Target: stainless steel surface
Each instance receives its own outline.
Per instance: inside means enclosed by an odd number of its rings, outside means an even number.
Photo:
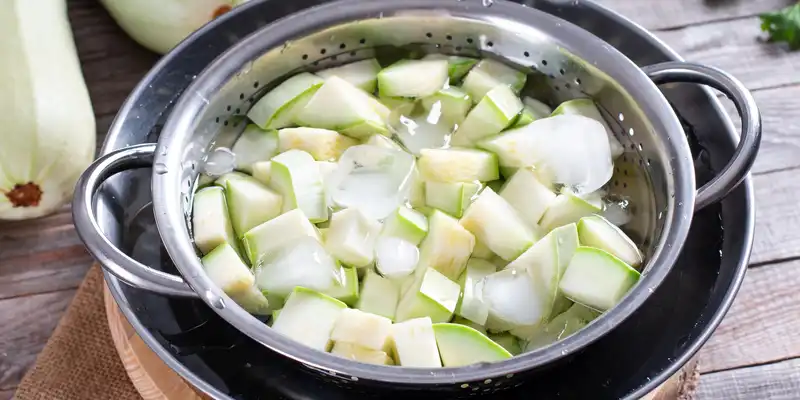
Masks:
[[[645,67],[642,70],[657,84],[664,84],[682,82],[703,84],[714,88],[722,92],[732,100],[740,116],[742,123],[742,135],[736,151],[728,164],[711,181],[699,188],[696,196],[695,209],[700,209],[723,198],[741,182],[747,175],[757,155],[761,140],[761,116],[753,97],[747,88],[736,78],[725,72],[713,67],[691,63],[681,62],[669,62]]]
[[[356,3],[351,1],[321,6],[278,21],[233,46],[196,80],[179,100],[159,140],[156,163],[162,173],[153,175],[154,200],[159,230],[172,259],[194,290],[209,304],[224,304],[215,311],[252,338],[342,383],[358,379],[407,384],[455,384],[460,388],[481,388],[487,378],[497,387],[517,375],[570,354],[599,338],[630,315],[660,283],[673,264],[688,232],[694,200],[694,182],[690,154],[678,121],[660,92],[635,65],[609,46],[579,28],[534,9],[500,1],[485,9],[479,2],[427,1],[416,0],[395,4],[373,1]],[[639,285],[614,309],[576,335],[547,348],[496,364],[432,370],[366,366],[308,349],[274,333],[231,301],[207,279],[192,246],[186,221],[199,162],[218,136],[227,142],[235,136],[238,118],[228,117],[245,113],[250,102],[281,77],[307,63],[311,70],[348,59],[321,55],[323,49],[340,48],[343,43],[350,56],[365,58],[376,45],[396,44],[399,36],[404,43],[419,43],[451,53],[469,54],[476,51],[504,58],[544,79],[552,102],[582,94],[593,96],[611,116],[617,115],[616,132],[628,150],[622,162],[630,168],[631,185],[624,181],[616,186],[638,190],[643,195],[624,193],[636,199],[639,242],[650,249],[650,262]],[[420,37],[423,32],[441,40],[460,38],[462,44],[431,43]],[[140,112],[129,104],[122,112]],[[95,257],[100,250],[89,246]],[[394,29],[382,29],[395,23]]]

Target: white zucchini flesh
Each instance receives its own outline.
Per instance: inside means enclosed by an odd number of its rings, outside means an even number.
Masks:
[[[329,253],[345,264],[357,268],[365,267],[374,263],[375,243],[382,226],[378,221],[370,219],[357,209],[349,208],[337,212],[332,215],[325,239],[325,247]]]
[[[316,72],[316,75],[325,79],[332,76],[336,76],[346,81],[356,87],[366,92],[371,93],[375,91],[377,86],[377,74],[381,71],[381,67],[377,60],[373,58],[370,59],[354,62],[337,67],[327,69]]]
[[[448,73],[451,84],[454,84],[462,79],[479,60],[473,58],[457,56],[447,56],[442,54],[435,53],[429,54],[422,58],[424,60],[448,60]]]
[[[553,112],[552,108],[543,102],[531,97],[525,97],[522,98],[523,103],[532,113],[535,119],[544,118],[550,116]]]
[[[300,286],[327,294],[337,286],[347,286],[346,269],[341,267],[337,261],[327,253],[320,243],[316,239],[307,237],[295,240],[261,258],[260,262],[254,267],[257,285],[261,290],[273,295],[284,297],[289,295],[295,287]]]
[[[260,161],[254,163],[250,165],[251,175],[256,180],[265,185],[269,185],[271,177],[271,169],[272,165],[271,161]]]
[[[534,233],[531,228],[527,226],[509,203],[489,188],[485,188],[478,197],[467,209],[460,221],[462,226],[471,232],[493,252],[505,260],[509,261],[513,260],[534,244],[536,240]]]
[[[304,237],[309,237],[319,241],[319,233],[301,210],[296,209],[278,216],[248,231],[243,237],[244,248],[252,267],[257,267],[263,257],[269,255],[273,252],[280,249],[293,242]]]
[[[450,323],[438,323],[432,325],[442,361],[443,367],[456,367],[469,365],[482,362],[495,362],[510,358],[512,354],[480,332],[468,326]]]
[[[331,333],[331,339],[336,342],[342,342],[355,344],[368,349],[381,351],[390,350],[390,338],[392,321],[385,317],[365,312],[361,310],[348,308],[342,311],[337,320]]]
[[[88,92],[82,74],[66,11],[66,2],[62,0],[43,2],[11,0],[3,3],[3,10],[0,14],[0,82],[0,127],[0,220],[21,220],[39,217],[52,213],[71,199],[76,181],[94,157],[96,134],[95,120]]]
[[[195,244],[202,254],[207,254],[224,243],[229,243],[234,249],[238,248],[236,237],[231,223],[224,189],[217,186],[211,186],[203,189],[195,193],[193,202],[192,221],[192,231]]]
[[[456,219],[436,209],[429,218],[429,233],[420,245],[420,261],[418,269],[419,274],[424,272],[424,267],[431,267],[443,274],[451,280],[457,280],[463,271],[475,245],[475,236],[458,223]]]
[[[629,237],[617,227],[604,218],[598,215],[594,215],[582,218],[578,224],[578,232],[581,245],[598,248],[607,251],[632,267],[637,267],[642,264],[643,258],[641,252]]]
[[[452,318],[460,295],[460,286],[433,268],[426,268],[424,272],[402,296],[396,311],[396,321],[402,321],[422,317],[430,317],[433,322],[447,322]]]
[[[237,237],[241,237],[249,230],[281,214],[283,198],[253,178],[242,179],[228,180],[225,191],[231,222]]]
[[[264,162],[269,160],[278,153],[278,138],[275,130],[263,130],[255,124],[249,124],[245,129],[230,150],[235,154],[236,169],[252,173],[252,164],[259,162]]]
[[[378,89],[381,96],[392,97],[402,97],[419,98],[432,95],[444,87],[449,82],[448,69],[448,62],[444,60],[402,60],[381,70],[377,75]]]
[[[601,211],[599,206],[582,198],[570,193],[563,193],[558,195],[545,212],[540,221],[540,226],[547,231],[554,229],[560,226],[578,222],[583,217],[598,213]]]
[[[331,354],[336,355],[351,360],[370,364],[383,365],[394,365],[393,361],[389,355],[386,352],[382,351],[368,349],[351,343],[341,342],[335,342],[331,350]]]
[[[520,168],[505,184],[498,194],[509,203],[517,212],[524,221],[531,226],[537,226],[541,218],[547,209],[557,196],[546,185],[541,183],[535,171],[529,168]]]
[[[547,320],[550,316],[554,302],[557,296],[559,283],[561,276],[559,269],[559,236],[552,232],[537,241],[534,245],[513,261],[506,266],[505,270],[514,270],[529,273],[536,293],[541,300],[541,321]],[[538,325],[538,322],[533,324]]]
[[[335,130],[357,139],[366,138],[372,134],[386,134],[388,129],[384,120],[376,110],[376,103],[380,104],[377,100],[371,101],[370,95],[338,77],[332,76],[325,80],[321,87],[317,90],[303,108],[295,116],[294,120],[298,125],[302,126]]]
[[[365,144],[374,146],[383,147],[388,149],[399,150],[403,149],[395,142],[391,139],[382,135],[376,134],[369,137],[370,138],[363,143]]]
[[[523,127],[507,131],[501,134],[478,143],[479,147],[493,152],[498,155],[500,165],[506,167],[519,167],[534,166],[548,181],[563,184],[582,194],[592,192],[600,188],[609,181],[613,173],[613,165],[609,146],[602,125],[592,119],[578,115],[561,115],[537,120]]]
[[[480,150],[454,147],[447,149],[426,149],[421,151],[421,156],[418,161],[420,173],[425,180],[444,182],[473,182],[477,181],[484,182],[499,179],[498,161],[494,154]]]
[[[465,270],[462,274],[459,280],[462,291],[462,296],[456,309],[455,313],[460,316],[479,325],[484,326],[488,318],[489,311],[488,306],[483,300],[482,294],[479,290],[479,284],[485,277],[497,272],[497,267],[487,261],[475,258],[471,258],[468,262]]]
[[[286,80],[266,94],[253,105],[247,115],[250,120],[263,129],[278,129],[291,125],[294,117],[306,104],[313,95],[323,84],[323,79],[310,73],[300,73]]]
[[[392,325],[392,351],[397,364],[404,367],[435,368],[442,366],[441,360],[431,319],[427,317],[413,319],[398,323]]]
[[[484,138],[496,135],[513,123],[517,116],[523,108],[523,104],[511,88],[505,85],[500,85],[490,90],[467,115],[463,122],[459,125],[453,136],[452,144],[458,146],[468,146]]]
[[[359,299],[355,307],[363,311],[385,317],[395,321],[395,313],[400,297],[400,290],[397,283],[387,278],[381,276],[368,269],[363,279]]]
[[[223,243],[203,257],[201,261],[205,271],[210,280],[226,293],[230,296],[240,295],[250,290],[253,286],[255,282],[254,277],[250,270],[230,244]]]
[[[510,87],[515,93],[519,92],[525,84],[527,78],[526,74],[497,61],[490,59],[483,59],[475,65],[465,77],[462,87],[472,97],[473,101],[478,102],[491,90],[498,86],[503,85]]]
[[[577,226],[575,223],[571,223],[551,230],[550,234],[554,234],[558,241],[559,276],[562,276],[573,256],[575,251],[580,244]]]
[[[247,290],[241,293],[229,294],[230,297],[240,306],[246,311],[252,314],[263,316],[269,316],[273,311],[272,304],[266,296],[259,290],[257,286],[253,285]]]
[[[593,119],[602,124],[606,131],[612,158],[616,159],[624,152],[624,148],[614,135],[607,122],[603,117],[595,103],[590,99],[574,99],[562,103],[553,111],[552,115],[581,115]]]
[[[459,218],[463,215],[464,210],[469,206],[473,198],[481,188],[480,184],[459,182],[455,183],[449,183],[429,181],[425,183],[426,206],[438,209],[454,217]]]
[[[535,120],[538,119],[533,112],[528,106],[524,105],[522,109],[515,119],[510,128],[516,128],[524,126],[529,124]]]
[[[282,209],[284,213],[297,208],[301,210],[311,222],[315,223],[324,221],[328,219],[328,207],[321,173],[319,167],[313,157],[307,152],[300,150],[290,150],[273,157],[270,173],[270,185],[283,196],[283,202]]]
[[[487,261],[492,259],[495,255],[484,243],[477,239],[472,253],[472,257],[482,259]]]
[[[281,153],[294,149],[306,151],[317,161],[336,161],[346,149],[360,143],[358,141],[349,137],[342,135],[335,131],[324,129],[299,127],[297,128],[285,128],[278,131],[278,148]]]
[[[526,346],[525,351],[532,351],[568,337],[585,326],[599,315],[599,313],[580,304],[574,304],[565,311],[554,318],[542,329],[529,338]]]
[[[441,90],[436,93],[421,100],[421,103],[431,119],[442,120],[449,126],[462,123],[466,117],[473,104],[470,96],[465,92],[457,87],[451,86]]]
[[[401,206],[385,220],[381,235],[388,237],[393,237],[404,240],[416,246],[422,241],[427,234],[428,230],[428,222],[427,217],[418,211],[405,206]]]
[[[217,178],[214,182],[214,184],[223,188],[227,188],[227,184],[230,180],[251,179],[249,175],[245,173],[234,171],[235,172],[230,172],[223,175]]]
[[[560,283],[560,289],[567,297],[576,302],[597,310],[605,311],[616,305],[639,279],[640,273],[616,257],[603,250],[582,246],[577,249]]]
[[[327,351],[331,348],[332,342],[330,334],[339,316],[347,305],[333,298],[306,288],[297,287],[289,296],[277,319],[273,322],[272,329],[282,334],[314,349],[322,351]]]
[[[408,276],[414,272],[419,260],[419,251],[416,245],[399,238],[382,236],[377,239],[375,247],[375,261],[376,269],[385,277],[395,280],[399,280]]]

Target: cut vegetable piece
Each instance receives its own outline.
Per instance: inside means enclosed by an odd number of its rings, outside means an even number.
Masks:
[[[484,243],[477,239],[472,253],[472,257],[487,260],[491,260],[495,255]]]
[[[540,288],[529,273],[511,268],[506,269],[487,276],[484,280],[481,289],[484,302],[488,305],[490,318],[487,322],[487,329],[500,331],[522,326],[534,326],[542,323],[550,311],[548,300],[548,294],[543,294]],[[502,326],[507,329],[491,329],[497,326]]]
[[[262,292],[254,285],[245,291],[240,293],[229,294],[230,297],[246,311],[252,314],[265,316],[271,314],[273,310],[271,304]]]
[[[301,210],[295,209],[270,220],[250,230],[244,235],[243,240],[244,247],[251,266],[255,267],[259,265],[261,258],[272,253],[301,238],[309,237],[319,241],[319,235],[317,230],[309,221]]]
[[[249,230],[281,214],[282,204],[282,197],[251,177],[240,179],[228,180],[225,193],[230,212],[231,222],[237,237],[241,237]]]
[[[628,224],[632,218],[630,207],[631,207],[631,202],[627,197],[611,195],[603,199],[603,210],[602,215],[611,223],[618,227]]]
[[[402,239],[386,236],[382,236],[377,239],[375,247],[376,269],[384,276],[393,280],[398,280],[406,277],[410,275],[414,272],[419,260],[419,251],[417,247],[411,243]]]
[[[205,174],[200,174],[197,180],[196,189],[198,192],[199,190],[214,184],[214,182],[215,178]]]
[[[374,262],[375,242],[381,229],[380,223],[367,217],[357,209],[350,208],[336,212],[332,215],[329,228],[326,234],[325,248],[335,257],[342,262],[348,265],[359,268],[370,265]]]
[[[516,128],[524,126],[529,124],[535,120],[538,119],[535,115],[533,111],[527,106],[523,106],[523,108],[514,120],[511,128]]]
[[[561,277],[559,266],[559,234],[552,232],[542,238],[517,258],[506,266],[505,270],[515,270],[521,272],[527,272],[530,276],[536,293],[540,299],[542,311],[541,316],[543,320],[549,319],[558,291],[559,281]]]
[[[643,261],[642,254],[634,243],[624,232],[604,218],[598,215],[591,216],[582,218],[578,224],[578,231],[580,239],[580,243],[585,246],[593,247],[607,251],[632,267],[638,267]]]
[[[400,296],[399,287],[396,283],[379,275],[371,270],[367,270],[362,282],[362,286],[359,299],[356,305],[356,308],[366,312],[382,316],[394,321],[395,317],[395,313]]]
[[[448,149],[428,149],[422,150],[419,160],[419,170],[424,179],[441,182],[471,182],[479,181],[484,182],[499,179],[498,163],[497,158],[491,153],[479,150],[462,148],[450,148]]]
[[[460,292],[460,286],[432,268],[427,268],[424,273],[403,296],[398,305],[396,312],[396,321],[404,321],[421,317],[428,317],[435,322],[446,322],[451,319],[459,298]]]
[[[342,293],[349,289],[350,293],[358,288],[357,275],[354,282],[348,282],[347,269],[340,266],[333,257],[329,255],[316,239],[307,237],[298,239],[264,256],[258,265],[254,267],[257,286],[262,290],[272,295],[285,297],[290,294],[297,285],[328,294],[335,289]]]
[[[550,232],[557,238],[558,243],[559,275],[563,275],[573,256],[575,251],[579,245],[577,224],[571,223],[554,229]]]
[[[271,322],[270,326],[272,326],[279,316],[281,311],[281,309],[277,309],[277,310],[272,311],[271,316]]]
[[[340,301],[328,296],[303,287],[296,287],[289,296],[277,319],[273,323],[272,329],[309,347],[323,351],[328,351],[331,347],[332,342],[330,336],[332,330],[339,316],[347,306]]]
[[[575,303],[571,300],[566,297],[559,290],[559,294],[558,294],[554,303],[553,308],[551,312],[551,316],[554,315],[556,316],[568,310]]]
[[[524,97],[522,100],[524,105],[526,106],[536,119],[544,118],[550,116],[552,113],[552,108],[546,104],[534,98],[530,97]]]
[[[391,139],[383,135],[376,134],[369,137],[365,144],[375,146],[396,150],[402,150],[402,148],[395,142]]]
[[[486,329],[485,327],[467,319],[459,316],[455,316],[453,319],[452,323],[468,326],[484,334],[486,334]]]
[[[576,303],[570,307],[565,312],[561,313],[554,318],[542,329],[529,338],[525,350],[530,351],[546,346],[571,335],[585,326],[599,315],[596,311],[590,309],[580,304]]]
[[[445,212],[454,217],[459,218],[463,215],[464,210],[471,204],[472,199],[480,189],[480,185],[473,183],[463,183],[465,182],[451,183],[430,181],[425,183],[426,206],[435,208]]]
[[[209,279],[217,286],[229,296],[233,298],[245,295],[253,286],[254,282],[254,278],[248,267],[241,259],[237,253],[231,245],[227,243],[223,243],[210,252],[201,259],[205,271]]]
[[[479,283],[486,277],[496,272],[497,270],[496,266],[484,260],[473,258],[468,261],[465,271],[459,279],[462,292],[462,296],[456,309],[456,314],[479,325],[484,326],[487,320],[489,311],[488,307],[483,300],[482,294],[479,290]]]
[[[378,101],[390,110],[390,114],[389,119],[393,121],[398,117],[402,115],[410,115],[414,113],[417,104],[414,99],[404,98],[381,97]]]
[[[398,138],[408,151],[418,156],[423,149],[433,149],[445,147],[452,131],[453,124],[441,118],[441,116],[434,113],[424,115],[418,115],[411,117],[402,115],[398,116],[397,121],[393,126]]]
[[[381,235],[388,237],[393,237],[404,240],[414,245],[418,245],[428,233],[428,219],[421,213],[405,206],[401,206],[385,220],[383,229]]]
[[[417,166],[415,165],[410,178],[411,181],[410,186],[408,204],[409,205],[426,216],[430,214],[428,208],[425,204],[424,179],[419,171]]]
[[[393,361],[389,355],[386,352],[382,351],[368,349],[354,344],[343,342],[336,342],[331,349],[331,353],[338,356],[355,361],[371,364],[382,365],[394,365]]]
[[[340,314],[331,333],[331,339],[336,342],[342,342],[355,344],[368,349],[377,350],[387,350],[390,345],[389,340],[391,331],[392,321],[385,317],[369,313],[356,309],[344,309]]]
[[[422,317],[398,323],[392,325],[392,350],[396,363],[404,367],[436,368],[442,366],[431,318],[427,317]]]
[[[518,338],[511,334],[505,333],[499,334],[492,334],[488,336],[491,340],[502,347],[507,351],[513,356],[518,355],[522,353],[522,349]]]
[[[338,133],[338,132],[326,129],[298,127],[300,128],[285,128],[278,131],[279,147],[280,152],[283,152],[294,149],[306,151],[316,160],[321,161],[326,161],[337,160],[346,149],[360,143],[356,140]]]
[[[448,56],[437,53],[429,54],[422,58],[424,60],[448,60],[448,72],[450,83],[453,84],[461,80],[478,61],[477,59],[458,56]]]
[[[194,194],[192,217],[192,230],[194,242],[202,254],[207,254],[224,243],[229,243],[236,251],[238,247],[230,219],[228,207],[223,187],[211,186],[198,191]]]
[[[603,117],[593,100],[585,99],[575,99],[563,102],[552,112],[552,115],[581,115],[592,119],[602,124],[606,132],[612,158],[617,158],[624,152],[624,148],[614,135],[607,122]]]
[[[565,192],[557,196],[545,212],[540,221],[540,226],[544,229],[548,231],[560,226],[577,222],[582,218],[600,212],[600,208],[596,205],[591,203],[580,197],[570,193]]]
[[[366,92],[371,93],[376,90],[377,82],[377,73],[381,70],[381,66],[375,58],[349,63],[341,66],[327,69],[316,72],[316,75],[324,79],[326,79],[332,76],[336,76],[346,81],[356,87]]]
[[[337,270],[336,278],[334,279],[334,283],[326,290],[321,290],[321,293],[328,295],[345,303],[349,306],[354,306],[358,301],[360,297],[359,292],[359,273],[357,269],[353,268],[344,267]]]
[[[322,161],[316,161],[319,168],[320,172],[322,176],[323,182],[327,181],[330,175],[338,168],[338,164],[336,162]]]
[[[254,123],[263,129],[277,129],[290,125],[296,113],[303,108],[311,97],[323,84],[323,79],[309,73],[301,73],[286,80],[266,94],[251,108],[247,115]]]
[[[461,225],[472,233],[496,254],[505,260],[514,260],[534,243],[536,239],[534,233],[522,220],[511,205],[489,188],[485,188],[467,210],[460,221]]]
[[[260,182],[265,185],[270,185],[272,161],[261,161],[251,164],[251,171],[252,177]]]
[[[494,362],[513,357],[506,349],[494,342],[481,332],[464,325],[448,323],[436,323],[433,327],[443,366],[448,367],[458,367],[483,362]]]
[[[539,119],[523,127],[510,130],[498,136],[479,142],[478,146],[498,155],[500,165],[504,167],[518,167],[535,166],[540,177],[550,182],[566,185],[579,194],[590,193],[604,186],[613,175],[613,166],[610,151],[602,125],[592,119],[577,115],[561,115],[553,117]]]
[[[616,305],[619,301],[638,280],[640,273],[616,257],[603,250],[582,246],[577,249],[560,283],[560,289],[567,297],[576,302],[601,311],[605,311]]]
[[[455,124],[459,124],[463,122],[467,115],[473,104],[469,95],[461,89],[452,86],[441,90],[430,96],[422,99],[421,103],[428,114],[428,118],[436,121],[443,120],[447,125],[451,127]]]
[[[473,99],[473,101],[478,102],[491,90],[501,85],[510,87],[515,93],[519,93],[525,84],[527,78],[526,74],[499,62],[491,59],[483,59],[474,66],[465,77],[462,87]]]
[[[249,179],[250,177],[249,175],[244,173],[238,172],[230,172],[225,174],[224,174],[215,180],[214,184],[223,188],[227,187],[228,181],[238,179]]]
[[[235,156],[237,170],[252,172],[252,163],[267,161],[277,154],[278,141],[276,132],[273,130],[266,131],[254,124],[249,124],[244,130],[231,149]]]
[[[418,271],[421,275],[425,267],[432,267],[452,280],[457,280],[463,271],[475,245],[475,237],[466,229],[460,225],[456,219],[436,209],[429,218],[429,233],[420,245],[420,260]]]
[[[348,148],[338,162],[338,168],[328,179],[327,188],[334,205],[344,208],[357,208],[367,217],[374,220],[382,220],[386,218],[408,199],[415,165],[415,158],[406,152],[369,145],[361,145]]]
[[[501,85],[490,90],[470,112],[458,127],[453,136],[452,144],[458,146],[468,146],[484,138],[498,134],[512,123],[523,107],[522,103],[515,93],[507,86]]]
[[[290,150],[275,156],[272,160],[270,184],[283,196],[283,204],[282,209],[284,213],[297,208],[303,211],[307,218],[314,223],[328,220],[328,213],[327,202],[320,170],[313,157],[307,152],[300,150]]]
[[[532,226],[536,226],[549,206],[556,198],[556,194],[552,192],[549,188],[540,182],[536,173],[530,168],[520,168],[505,184],[499,194],[504,199],[511,205],[528,225]]]
[[[449,82],[448,71],[448,63],[444,60],[402,60],[382,70],[377,74],[378,89],[381,96],[392,97],[405,97],[418,98],[432,95],[444,87]]]
[[[381,104],[368,94],[340,78],[333,76],[325,80],[324,84],[314,94],[302,110],[294,117],[298,125],[319,128],[335,130],[343,134],[359,139],[368,137],[373,134],[388,134],[388,129],[384,120],[376,109],[376,104]]]

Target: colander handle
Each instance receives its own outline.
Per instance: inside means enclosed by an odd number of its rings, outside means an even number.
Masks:
[[[112,152],[96,160],[82,175],[77,183],[72,208],[74,223],[78,234],[91,254],[103,267],[125,283],[137,288],[169,296],[199,297],[181,277],[156,270],[134,260],[111,243],[103,233],[96,219],[94,198],[100,187],[108,178],[122,171],[152,167],[156,144],[148,143],[129,147]]]
[[[732,100],[741,118],[742,124],[742,133],[736,150],[732,158],[717,176],[697,190],[695,205],[695,210],[701,209],[720,200],[735,188],[747,175],[754,162],[760,146],[762,129],[761,116],[754,99],[749,91],[739,80],[727,73],[716,68],[704,65],[686,62],[665,62],[658,64],[642,67],[643,71],[657,84],[674,83],[694,83],[706,85],[719,90]]]

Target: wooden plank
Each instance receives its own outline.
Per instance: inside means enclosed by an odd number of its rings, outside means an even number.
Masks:
[[[0,329],[0,389],[4,389],[16,387],[43,347],[75,294],[75,290],[65,290],[57,292],[0,300]]]
[[[800,182],[797,178],[798,170],[789,170],[756,176],[754,181],[756,213],[757,217],[753,253],[750,262],[758,264],[774,261],[800,257],[800,228],[800,214],[797,199],[800,199]]]
[[[783,44],[766,42],[760,30],[760,20],[754,17],[713,23],[658,33],[657,35],[682,56],[688,60],[718,67],[732,74],[742,81],[750,90],[800,83],[800,75],[796,71],[800,70],[800,52],[789,52]],[[658,3],[671,4],[672,0]],[[646,5],[652,2],[641,2]]]
[[[800,319],[792,316],[800,315],[800,293],[797,289],[800,285],[800,261],[751,268],[731,309],[712,337],[705,345],[699,354],[699,372],[704,373],[726,370],[770,362],[788,358],[800,357]]]
[[[9,400],[13,398],[15,392],[15,388],[10,388],[12,389],[4,390],[0,390],[0,400]]]
[[[793,0],[744,0],[734,1],[712,0],[597,0],[596,1],[616,11],[649,29],[666,29],[704,23],[717,20],[738,18],[756,15],[765,12],[779,9],[791,4]]]
[[[696,400],[748,400],[759,399],[782,400],[797,400],[800,393],[800,359],[793,359],[781,362],[759,366],[709,374],[701,375],[700,382],[696,396]]]

